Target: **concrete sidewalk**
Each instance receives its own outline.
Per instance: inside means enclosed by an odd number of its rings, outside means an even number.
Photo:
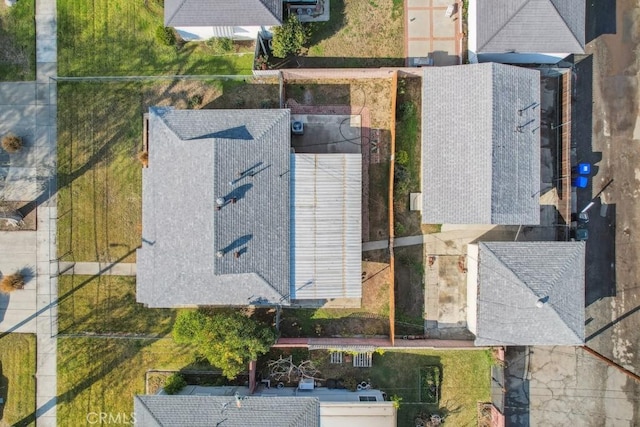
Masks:
[[[136,276],[136,263],[110,263],[88,262],[58,262],[60,275],[88,275],[92,276],[101,275],[130,276]]]
[[[57,156],[57,97],[56,82],[53,78],[57,77],[57,39],[56,0],[36,0],[36,67],[37,97],[36,136],[49,151],[45,157],[39,156],[38,171],[45,179],[45,185],[41,188],[40,203],[37,208],[37,314],[36,423],[39,426],[57,426],[57,338],[58,328],[57,309],[58,275],[56,231],[57,227],[57,203],[55,195],[57,188],[56,174]]]
[[[410,236],[398,238],[394,238],[394,247],[400,247],[418,245],[422,245],[425,241],[425,236],[421,235],[416,236]],[[381,240],[377,241],[364,242],[362,245],[362,252],[376,250],[388,249],[389,245],[389,240]]]

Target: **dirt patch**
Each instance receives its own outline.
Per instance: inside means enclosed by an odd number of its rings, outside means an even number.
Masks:
[[[371,118],[371,127],[388,130],[390,125],[390,108],[391,104],[390,97],[391,79],[364,78],[360,79],[295,79],[287,80],[285,87],[286,98],[294,99],[298,104],[307,105],[349,105],[357,110],[357,107],[365,107],[370,110]]]
[[[251,109],[278,108],[280,104],[278,79],[270,78],[249,78],[241,80],[228,80],[222,82],[221,95],[214,100],[208,103],[204,103],[204,108],[217,109]]]
[[[143,107],[146,112],[150,106],[171,106],[177,109],[192,109],[201,108],[222,95],[222,89],[220,83],[212,83],[203,81],[177,80],[162,82],[155,82],[151,85],[147,86],[142,89]]]
[[[363,275],[362,308],[368,312],[377,313],[383,315],[389,311],[389,263],[363,261]]]
[[[4,220],[0,220],[0,231],[36,230],[36,201],[26,202],[13,202],[5,201],[0,203],[0,212],[11,212],[18,211],[23,218],[22,222],[17,227]]]

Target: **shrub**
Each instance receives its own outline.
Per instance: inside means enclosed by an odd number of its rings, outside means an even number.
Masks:
[[[284,58],[291,54],[293,55],[298,54],[303,47],[307,43],[309,36],[309,32],[297,18],[295,15],[291,15],[282,26],[275,27],[273,34],[272,47],[272,52],[275,57]]]
[[[233,40],[229,38],[224,38],[212,37],[204,43],[217,54],[223,53],[227,53],[233,51],[234,46],[233,45]]]
[[[409,156],[407,152],[403,150],[399,150],[396,154],[395,159],[398,164],[405,166],[408,164],[409,160]]]
[[[13,134],[9,134],[4,136],[2,140],[2,148],[9,153],[15,153],[21,150],[23,143],[22,138]]]
[[[155,33],[156,39],[159,43],[165,46],[171,46],[176,44],[176,36],[174,30],[170,27],[158,26]]]
[[[166,394],[172,395],[176,394],[182,390],[187,384],[186,381],[182,375],[178,373],[174,373],[169,377],[167,379],[164,386],[164,390]]]
[[[10,275],[4,276],[0,282],[0,292],[5,293],[9,293],[15,291],[13,290],[21,289],[25,286],[24,277],[18,272]]]
[[[143,166],[148,166],[148,151],[142,151],[138,153],[138,159]]]
[[[400,408],[403,398],[399,396],[395,395],[392,395],[391,398],[392,403],[393,401],[393,405],[396,410]]]
[[[343,384],[346,390],[355,391],[357,390],[358,382],[354,377],[348,377],[344,380]]]
[[[402,121],[408,120],[416,114],[416,107],[414,103],[410,101],[402,102],[399,106],[399,120]]]
[[[187,104],[188,109],[193,109],[200,106],[202,104],[203,100],[203,96],[200,94],[193,94],[188,100]]]

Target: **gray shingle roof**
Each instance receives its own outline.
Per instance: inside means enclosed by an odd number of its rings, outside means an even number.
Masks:
[[[585,242],[481,242],[479,246],[476,345],[580,345],[584,343],[585,278]],[[544,303],[540,308],[536,305],[541,298]]]
[[[164,0],[164,26],[181,27],[210,26],[262,26],[279,25],[282,21],[283,4],[282,0]]]
[[[477,0],[476,33],[476,53],[498,53],[514,50],[518,52],[535,53],[584,53],[585,39],[585,16],[586,12],[584,0]]]
[[[180,427],[184,426],[197,427],[252,427],[276,426],[281,427],[318,427],[320,418],[319,399],[307,397],[246,397],[239,402],[241,406],[237,407],[235,398],[231,396],[192,396],[144,395],[134,397],[134,408],[136,419],[136,424],[147,427]]]
[[[434,224],[452,223],[463,224],[539,224],[540,154],[540,78],[539,71],[494,63],[485,63],[450,67],[432,67],[424,69],[422,108],[422,189],[423,199],[422,222]]]
[[[289,290],[290,191],[289,187],[290,149],[290,110],[174,110],[170,108],[151,108],[149,116],[149,167],[143,170],[143,242],[137,258],[137,300],[152,307],[171,307],[183,305],[246,305],[253,302],[288,302]],[[222,197],[226,201],[220,210],[216,210],[217,199]],[[235,251],[240,253],[239,259],[234,256]],[[222,257],[217,256],[218,251],[224,252]]]

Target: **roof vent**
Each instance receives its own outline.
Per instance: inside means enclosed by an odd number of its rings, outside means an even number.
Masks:
[[[536,302],[536,307],[541,308],[543,308],[546,304],[548,302],[549,298],[550,297],[546,296],[541,298]]]
[[[226,200],[225,199],[224,197],[218,197],[220,198],[216,198],[216,203],[218,206],[222,206],[224,205]]]

